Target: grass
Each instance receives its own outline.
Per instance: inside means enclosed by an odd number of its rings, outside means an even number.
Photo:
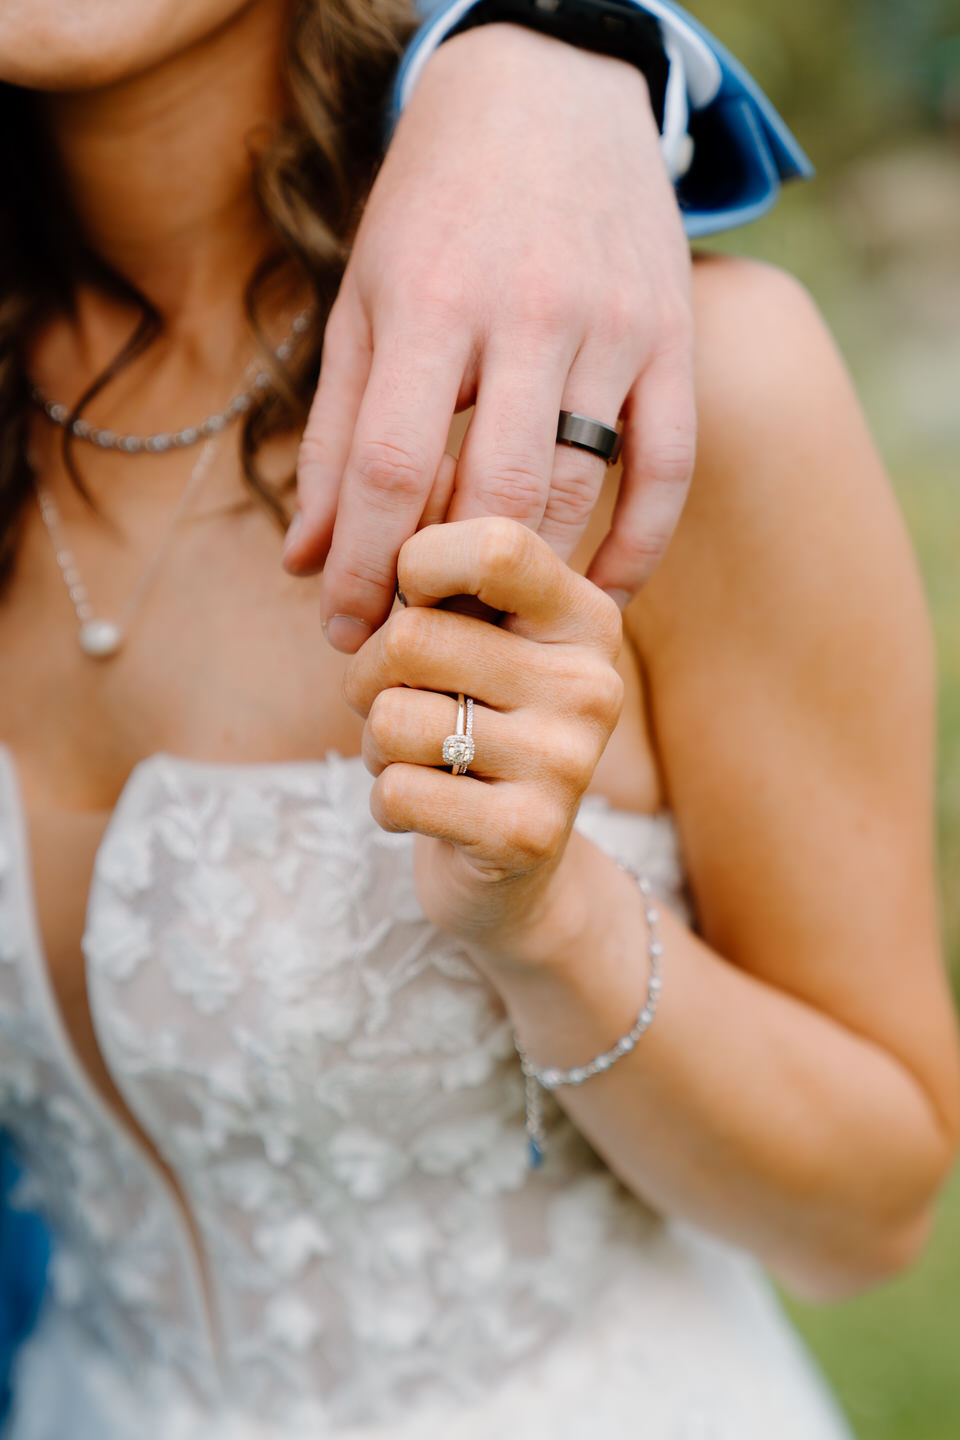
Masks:
[[[919,466],[910,477],[910,483],[897,486],[924,573],[936,637],[940,674],[938,811],[944,931],[947,952],[957,989],[960,994],[960,502],[958,465],[951,474],[949,468],[925,473]],[[955,1434],[960,1435],[960,1410]],[[960,1314],[960,1288],[956,1298]]]

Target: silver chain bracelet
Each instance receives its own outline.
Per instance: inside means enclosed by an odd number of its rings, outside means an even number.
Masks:
[[[542,1164],[547,1148],[547,1140],[543,1122],[542,1091],[552,1091],[564,1086],[578,1086],[597,1075],[606,1072],[620,1059],[631,1052],[654,1019],[662,985],[662,963],[663,949],[659,929],[660,914],[654,902],[651,883],[647,877],[634,875],[644,900],[648,937],[649,974],[646,998],[634,1024],[610,1049],[598,1055],[583,1065],[564,1070],[556,1067],[540,1067],[532,1060],[516,1037],[514,1041],[524,1078],[525,1102],[525,1124],[531,1168],[537,1168]]]

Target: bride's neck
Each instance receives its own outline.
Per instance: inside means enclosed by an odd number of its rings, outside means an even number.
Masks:
[[[283,5],[255,3],[196,45],[147,72],[94,92],[46,95],[41,103],[77,216],[91,250],[143,292],[163,314],[168,335],[182,328],[195,334],[208,318],[230,305],[237,307],[250,273],[268,243],[267,225],[257,205],[251,181],[250,142],[273,126],[282,109]]]

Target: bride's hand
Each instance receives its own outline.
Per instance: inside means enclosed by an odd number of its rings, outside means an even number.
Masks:
[[[580,801],[619,715],[623,686],[614,664],[621,640],[621,617],[613,600],[566,566],[536,534],[517,522],[496,517],[430,526],[408,539],[400,552],[398,578],[408,607],[397,611],[352,659],[344,684],[347,702],[365,718],[362,755],[376,779],[371,798],[372,815],[388,831],[418,831],[417,892],[424,913],[441,928],[492,951],[514,952],[526,931],[541,924]],[[473,697],[475,756],[466,775],[454,776],[442,759],[442,740],[455,730],[458,692]],[[446,597],[472,595],[506,616],[502,627],[436,606]]]

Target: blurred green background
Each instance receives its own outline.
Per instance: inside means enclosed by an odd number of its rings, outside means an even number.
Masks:
[[[721,247],[770,259],[796,273],[813,292],[840,340],[894,479],[923,567],[938,640],[941,672],[939,804],[944,926],[953,975],[960,991],[960,0],[686,0],[689,8],[754,72],[787,119],[819,170],[815,183],[790,189],[773,216],[723,242]],[[922,1263],[911,1275],[857,1300],[827,1309],[790,1305],[791,1312],[839,1394],[860,1440],[960,1440],[960,1176],[944,1196],[938,1230]]]

